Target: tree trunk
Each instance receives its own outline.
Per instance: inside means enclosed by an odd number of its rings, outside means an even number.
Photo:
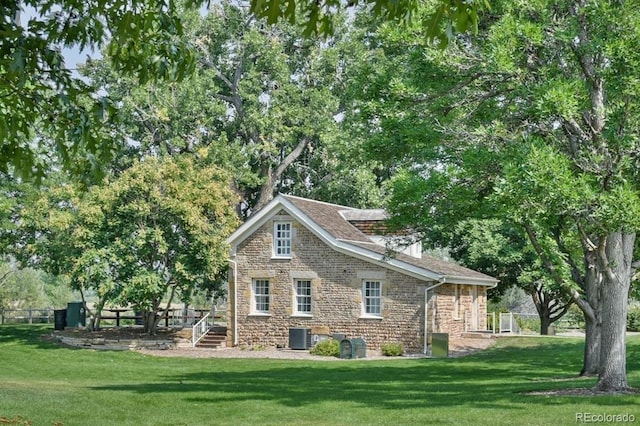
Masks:
[[[601,295],[601,302],[602,323],[600,357],[598,381],[594,390],[608,392],[624,391],[629,389],[626,374],[626,345],[625,341],[628,294],[630,283],[632,258],[635,239],[635,233],[614,232],[607,235],[605,244],[600,244],[598,252],[598,259],[603,275],[604,280]]]
[[[585,314],[585,343],[584,352],[583,367],[580,373],[581,376],[595,376],[598,372],[600,353],[601,331],[601,325],[599,321],[599,314],[595,320]]]
[[[563,295],[559,292],[547,291],[542,283],[535,283],[530,288],[530,292],[540,319],[540,335],[548,335],[550,325],[561,318],[568,310],[572,302],[565,303],[562,299],[568,295]]]
[[[300,157],[309,143],[309,139],[303,136],[292,151],[282,159],[274,171],[271,165],[267,165],[262,168],[261,175],[265,178],[265,182],[262,185],[259,198],[254,209],[254,213],[258,211],[273,199],[276,186],[281,179],[286,169]]]
[[[145,333],[155,337],[157,327],[158,319],[156,314],[156,310],[151,310],[149,311],[143,311],[142,313]]]
[[[545,314],[540,313],[540,335],[548,335],[549,333],[549,327],[551,323],[550,316],[549,318],[548,312],[543,313]]]
[[[577,304],[583,309],[585,321],[585,343],[583,367],[580,376],[590,376],[597,375],[598,371],[600,357],[601,335],[601,323],[600,300],[601,294],[602,276],[596,266],[595,252],[590,251],[585,254],[586,273],[584,279],[584,288],[586,299],[586,304]]]

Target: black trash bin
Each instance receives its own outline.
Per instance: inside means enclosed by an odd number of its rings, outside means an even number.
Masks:
[[[64,330],[64,329],[66,325],[66,318],[67,310],[65,309],[60,309],[58,310],[54,310],[54,330]]]

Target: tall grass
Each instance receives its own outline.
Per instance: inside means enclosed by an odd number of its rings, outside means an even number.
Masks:
[[[575,377],[581,366],[582,342],[576,339],[531,337],[500,339],[494,347],[469,357],[453,359],[412,359],[400,358],[380,360],[298,361],[266,359],[198,359],[153,357],[137,353],[64,348],[40,338],[51,331],[43,326],[2,326],[0,332],[0,422],[30,422],[34,425],[381,425],[389,424],[528,425],[575,424],[577,413],[634,415],[640,423],[640,395],[600,396],[594,397],[527,395],[531,391],[592,387],[596,380]],[[640,338],[634,337],[628,341],[628,368],[630,385],[640,387]]]

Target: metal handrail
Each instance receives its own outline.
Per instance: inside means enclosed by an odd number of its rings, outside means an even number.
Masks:
[[[198,342],[207,334],[214,324],[214,319],[209,312],[200,319],[192,328],[192,346],[195,347]]]

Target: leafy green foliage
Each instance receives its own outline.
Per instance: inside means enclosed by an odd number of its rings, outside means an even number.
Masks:
[[[633,307],[635,308],[630,308],[627,314],[627,331],[640,332],[640,307]]]
[[[640,125],[638,104],[630,100],[638,96],[636,78],[640,57],[635,47],[640,40],[638,8],[627,2],[524,2],[492,1],[492,15],[478,35],[460,36],[445,55],[424,45],[419,27],[413,36],[389,26],[363,38],[371,46],[370,61],[383,64],[371,79],[377,84],[364,85],[360,122],[374,129],[376,147],[389,146],[393,149],[373,151],[398,165],[399,172],[392,183],[393,192],[389,205],[399,223],[422,231],[430,244],[448,245],[455,224],[462,219],[501,218],[523,228],[553,285],[564,288],[580,286],[585,296],[587,279],[597,267],[603,280],[602,290],[590,288],[590,294],[618,298],[608,306],[619,306],[602,314],[603,328],[616,327],[602,336],[618,367],[604,367],[624,389],[624,360],[621,340],[622,306],[626,306],[627,291],[612,291],[629,286],[632,244],[640,226],[637,158]],[[434,129],[421,137],[413,134],[416,124]]]
[[[523,332],[528,333],[538,333],[540,330],[540,319],[533,317],[520,316],[516,316],[516,320],[519,327]]]
[[[192,158],[146,157],[116,177],[106,178],[102,185],[93,187],[83,194],[71,185],[54,187],[39,196],[23,213],[22,233],[29,244],[17,247],[23,259],[33,261],[53,272],[69,274],[73,287],[79,290],[93,289],[99,298],[98,311],[107,303],[126,305],[154,314],[160,310],[163,299],[167,296],[169,305],[175,294],[187,300],[196,288],[214,291],[222,285],[218,275],[226,269],[226,238],[238,224],[234,211],[234,195],[229,188],[229,176],[218,168],[200,166]],[[146,325],[151,333],[155,328],[155,316],[151,315]]]
[[[392,356],[390,357],[400,356],[404,354],[404,347],[402,343],[394,343],[388,342],[390,343],[386,343],[381,346],[381,351],[384,356]]]
[[[312,355],[339,357],[339,341],[332,339],[328,339],[319,342],[309,350]]]
[[[340,111],[339,96],[341,92],[339,36],[325,42],[313,37],[303,38],[299,29],[284,23],[271,26],[247,12],[245,8],[224,3],[212,6],[207,16],[186,11],[181,15],[184,25],[184,40],[193,42],[196,49],[196,66],[193,74],[183,81],[162,85],[155,84],[139,85],[135,79],[123,77],[121,72],[106,61],[92,61],[83,70],[95,88],[107,90],[112,100],[118,104],[118,132],[136,142],[124,150],[113,167],[118,170],[126,168],[134,158],[159,152],[170,155],[191,154],[206,150],[208,163],[230,170],[241,194],[246,215],[268,201],[277,191],[307,196],[351,193],[354,188],[364,195],[363,187],[369,177],[362,165],[358,174],[341,185],[341,175],[351,177],[351,167],[339,168],[339,153],[348,157],[335,116]]]
[[[183,31],[174,1],[78,0],[49,0],[44,2],[35,0],[9,0],[0,4],[0,139],[4,142],[0,148],[0,171],[26,177],[42,178],[54,162],[78,174],[97,174],[112,156],[117,143],[108,129],[113,117],[114,107],[104,95],[94,91],[71,70],[76,64],[66,65],[61,48],[105,48],[103,54],[122,72],[135,75],[141,82],[160,79],[179,80],[193,70],[194,56],[191,46],[179,38]],[[190,0],[185,3],[187,7],[198,9],[200,2]],[[20,13],[21,9],[29,13]]]
[[[8,309],[64,307],[69,301],[73,300],[73,294],[64,280],[51,276],[41,271],[30,268],[20,269],[15,262],[0,262],[0,308]]]
[[[430,2],[431,10],[427,16],[422,16],[419,12],[419,2],[415,0],[402,0],[398,1],[380,0],[355,0],[345,3],[335,0],[312,1],[308,0],[297,1],[291,0],[251,0],[251,11],[258,16],[266,18],[268,23],[272,24],[282,19],[293,23],[297,22],[305,28],[305,34],[320,34],[329,35],[335,32],[334,24],[335,18],[343,9],[360,6],[365,8],[385,21],[401,22],[405,23],[420,19],[429,37],[439,39],[444,47],[449,39],[454,37],[454,33],[478,30],[478,11],[490,9],[489,0],[455,0],[451,1],[439,0]]]

